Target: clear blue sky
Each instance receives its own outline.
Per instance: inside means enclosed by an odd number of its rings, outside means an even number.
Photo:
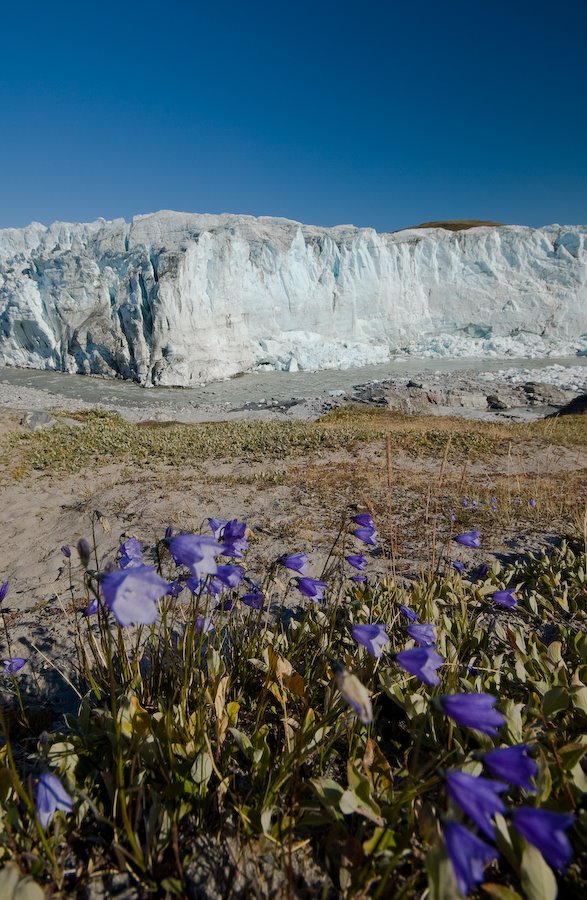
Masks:
[[[351,3],[344,0],[209,0],[205,2],[106,0],[93,3],[32,0],[3,6],[0,16],[0,227],[25,225],[32,221],[91,221],[167,209],[276,215],[327,226],[343,222],[390,231],[431,219],[482,218],[529,225],[587,223],[587,2],[544,3],[539,0],[375,0]]]

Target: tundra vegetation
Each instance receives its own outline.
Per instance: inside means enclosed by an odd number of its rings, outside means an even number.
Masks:
[[[441,423],[349,409],[305,425],[237,424],[138,427],[96,412],[82,422],[9,438],[4,461],[11,478],[121,461],[134,466],[205,464],[213,481],[214,461],[232,454],[264,462],[292,460],[294,468],[267,468],[266,482],[287,481],[301,466],[316,492],[317,513],[338,490],[344,500],[320,577],[309,576],[312,553],[300,548],[297,533],[283,535],[282,552],[259,567],[250,523],[229,518],[207,520],[197,532],[162,523],[159,539],[126,534],[114,558],[100,559],[93,536],[104,518],[96,511],[88,525],[88,539],[61,549],[76,607],[75,665],[62,675],[77,698],[76,709],[59,721],[39,722],[27,680],[35,660],[14,654],[5,606],[13,586],[6,580],[0,589],[3,630],[0,771],[0,895],[9,897],[91,896],[94,884],[113,897],[428,897],[437,900],[466,896],[540,900],[587,895],[587,682],[585,481],[582,473],[519,479],[507,475],[507,461],[519,447],[584,448],[584,420],[571,418],[519,428],[447,421]],[[528,536],[547,528],[560,530],[556,546],[499,560],[490,551],[502,528]],[[398,473],[392,464],[397,453],[441,463],[436,483],[411,475],[411,507],[397,510]],[[427,562],[411,571],[397,567],[404,520],[426,549]],[[487,482],[466,472],[468,463],[498,456],[503,476]],[[331,479],[315,465],[316,454],[350,450],[353,456],[332,466]],[[376,444],[382,452],[362,466],[361,455]],[[459,478],[448,474],[448,463],[463,462]],[[377,458],[384,483],[374,481]]]

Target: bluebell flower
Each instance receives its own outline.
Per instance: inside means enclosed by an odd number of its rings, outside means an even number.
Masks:
[[[61,783],[58,777],[52,774],[46,773],[40,776],[36,796],[36,812],[43,828],[46,828],[56,811],[62,811],[68,813],[72,811],[74,802]]]
[[[463,546],[470,548],[478,548],[481,546],[480,533],[478,530],[472,530],[458,535],[453,539],[458,543]]]
[[[120,551],[119,564],[120,568],[126,568],[144,565],[142,553],[142,542],[135,537],[131,537],[124,542],[120,547]]]
[[[232,558],[242,558],[249,545],[246,536],[247,527],[246,523],[234,519],[226,522],[217,534],[215,531],[215,537],[222,543],[223,547],[222,555],[228,556]]]
[[[91,556],[91,548],[89,542],[84,538],[80,538],[77,544],[77,549],[79,557],[83,567],[87,568],[89,564]]]
[[[352,517],[352,522],[362,527],[366,527],[374,530],[374,522],[371,514],[367,513],[362,513],[356,515]]]
[[[260,610],[264,601],[264,593],[258,588],[256,588],[240,597],[241,601],[246,605],[256,610]]]
[[[223,593],[225,586],[221,580],[215,576],[207,576],[200,578],[196,578],[190,577],[186,579],[185,584],[194,596],[202,594],[216,597]]]
[[[536,789],[530,780],[538,774],[538,766],[527,754],[531,748],[527,745],[522,744],[509,747],[497,748],[487,752],[483,757],[483,763],[490,773],[493,776],[532,793]]]
[[[301,577],[296,579],[298,591],[315,602],[324,599],[324,593],[327,588],[327,584],[319,580],[308,577]]]
[[[437,640],[436,638],[435,627],[433,624],[413,624],[405,628],[408,634],[419,646],[434,646]]]
[[[386,626],[382,624],[359,624],[352,627],[351,633],[354,640],[366,648],[371,656],[378,658],[382,656],[384,645],[390,641],[386,631]]]
[[[233,589],[240,584],[244,577],[244,571],[242,567],[238,565],[218,565],[215,577],[227,587]]]
[[[499,794],[507,790],[507,785],[501,782],[481,777],[477,777],[458,770],[450,770],[445,777],[447,791],[450,797],[469,817],[488,838],[493,839],[495,827],[493,820],[496,813],[504,814],[506,808]]]
[[[452,566],[459,574],[463,574],[465,567],[464,563],[461,562],[457,560],[456,560],[452,562]]]
[[[509,589],[507,590],[497,591],[492,594],[491,598],[496,604],[506,608],[512,608],[517,606],[517,599],[515,595],[514,589]]]
[[[534,498],[530,498],[528,501],[528,503],[529,507],[533,509],[534,508],[536,507],[536,501]]]
[[[214,538],[204,535],[182,534],[170,539],[169,548],[172,556],[177,565],[183,565],[187,567],[195,578],[200,578],[206,575],[215,575],[217,570],[216,556],[222,552],[222,548]]]
[[[368,527],[359,527],[351,533],[359,540],[368,545],[377,546],[377,531],[372,527]]]
[[[219,541],[223,528],[228,524],[228,520],[224,519],[217,519],[208,517],[208,522],[213,533],[215,539]]]
[[[0,664],[2,666],[4,674],[11,675],[15,674],[23,668],[27,661],[25,658],[16,657],[12,657],[12,658],[1,661]]]
[[[214,630],[214,625],[211,616],[207,616],[201,617],[202,616],[196,618],[196,627],[199,632],[205,635]]]
[[[363,556],[359,554],[348,554],[345,558],[348,563],[354,568],[359,571],[363,571],[366,567],[367,563],[367,559]]]
[[[98,613],[99,606],[97,598],[92,598],[82,612],[83,617],[88,617],[94,615]]]
[[[309,562],[307,554],[303,553],[295,553],[291,554],[283,554],[277,561],[280,565],[290,570],[298,573],[303,576],[306,573]]]
[[[498,700],[492,695],[484,693],[460,693],[441,696],[438,700],[443,711],[458,724],[464,727],[472,728],[492,736],[496,735],[505,722],[505,716],[493,708]]]
[[[71,555],[71,550],[69,546],[65,545],[61,546],[61,551],[63,555],[66,559],[70,559]]]
[[[416,676],[424,683],[428,685],[436,685],[440,683],[440,679],[435,671],[444,663],[444,659],[431,647],[420,647],[404,650],[396,654],[395,661],[402,669],[412,675]]]
[[[154,567],[140,566],[112,572],[101,579],[100,586],[107,606],[111,610],[117,621],[123,627],[133,624],[151,624],[156,621],[158,614],[156,601],[167,593],[168,585],[166,581],[158,575]]]
[[[467,896],[484,878],[484,871],[488,863],[498,858],[498,852],[479,838],[464,826],[456,822],[445,821],[443,825],[443,832],[447,853],[454,871],[458,888],[462,895]]]
[[[173,598],[177,598],[184,588],[184,584],[178,579],[174,579],[173,581],[168,584],[167,594]]]
[[[418,617],[414,610],[407,606],[402,604],[399,607],[400,612],[411,622],[416,622]]]
[[[547,863],[556,869],[565,869],[571,861],[573,854],[572,848],[568,838],[564,832],[573,825],[575,818],[572,814],[560,813],[538,808],[520,807],[512,811],[512,823],[519,834],[540,851]]]
[[[484,581],[489,574],[490,569],[488,565],[484,563],[477,567],[474,574],[474,581]]]

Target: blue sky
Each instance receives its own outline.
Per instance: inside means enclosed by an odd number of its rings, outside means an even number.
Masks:
[[[569,0],[563,5],[525,0],[421,0],[417,3],[298,0],[140,3],[134,1],[87,3],[33,1],[3,8],[0,27],[0,227],[23,226],[32,221],[88,221],[169,209],[282,216],[321,225],[349,223],[388,231],[435,219],[478,218],[533,225],[587,223],[586,2]]]

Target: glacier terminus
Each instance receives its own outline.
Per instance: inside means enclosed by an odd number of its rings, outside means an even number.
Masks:
[[[371,228],[309,226],[285,219],[236,215],[188,214],[164,211],[135,217],[130,224],[121,219],[83,224],[58,223],[0,230],[0,364],[131,379],[146,386],[200,384],[253,370],[312,370],[384,363],[397,354],[461,356],[542,356],[587,353],[587,226],[482,226],[460,231],[430,228],[379,234]]]

